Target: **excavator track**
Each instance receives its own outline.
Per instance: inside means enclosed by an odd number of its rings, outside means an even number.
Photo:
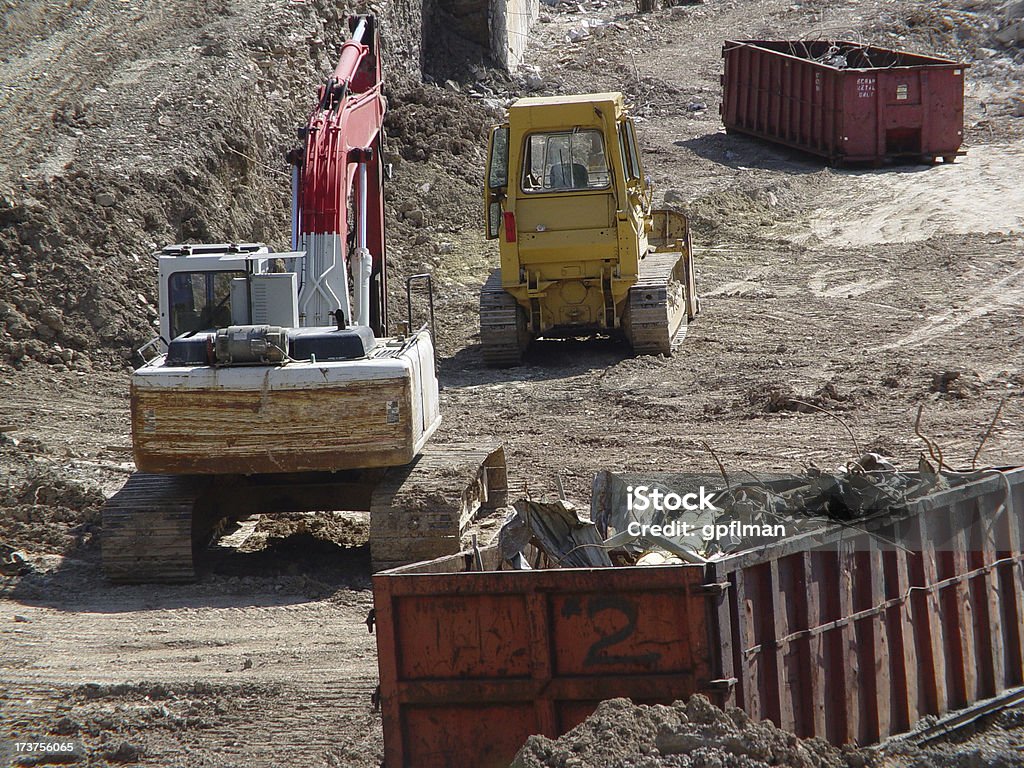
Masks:
[[[193,476],[177,476],[134,473],[121,490],[108,500],[103,510],[102,557],[104,571],[110,580],[120,582],[187,582],[195,579],[193,554],[195,542],[213,527],[213,522],[201,510],[201,501],[211,482],[210,478]]]
[[[321,472],[295,476],[208,476],[135,473],[103,508],[102,558],[104,572],[111,581],[133,583],[178,583],[196,580],[195,554],[211,540],[222,520],[289,511],[312,511],[336,508],[370,511],[370,551],[375,571],[456,553],[463,548],[462,534],[479,513],[505,506],[508,496],[505,457],[502,445],[482,447],[455,444],[428,449],[409,465],[382,470],[357,471],[326,479]]]
[[[462,535],[468,524],[481,512],[495,509],[507,504],[507,473],[503,446],[485,447],[450,444],[430,448],[408,465],[390,469],[373,491],[370,507],[370,544],[372,565],[374,572],[410,563],[455,554],[462,549]]]
[[[627,308],[623,321],[626,337],[637,354],[661,354],[670,355],[684,340],[687,328],[687,311],[684,296],[685,286],[677,274],[681,256],[677,253],[650,253],[642,260],[638,281],[629,291]]]
[[[519,365],[529,341],[525,317],[514,297],[502,288],[500,269],[493,271],[481,290],[480,301],[480,334],[485,364],[494,367],[507,367]]]

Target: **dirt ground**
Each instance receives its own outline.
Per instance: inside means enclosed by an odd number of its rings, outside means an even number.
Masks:
[[[436,280],[444,423],[438,441],[503,441],[508,454],[514,495],[552,496],[560,483],[584,507],[597,469],[716,472],[708,444],[729,470],[790,470],[809,463],[832,468],[866,447],[912,465],[924,446],[914,431],[915,414],[953,467],[970,466],[999,405],[1002,411],[977,457],[978,465],[1024,464],[1024,113],[1020,75],[1024,52],[992,40],[1005,18],[997,1],[708,0],[638,16],[630,1],[545,2],[524,69],[515,78],[468,65],[457,83],[436,85],[407,74],[422,61],[409,4],[382,3],[390,64],[388,150],[396,175],[388,194],[390,254],[396,276],[430,268]],[[372,602],[365,520],[345,515],[324,522],[263,520],[210,552],[200,583],[184,587],[109,586],[98,572],[99,506],[131,472],[126,393],[133,349],[148,339],[156,315],[153,246],[185,240],[287,242],[288,189],[282,158],[344,33],[345,3],[199,0],[172,4],[25,1],[0,3],[0,452],[0,542],[26,552],[32,571],[0,583],[0,740],[63,736],[83,744],[82,764],[378,766],[382,758],[381,724],[369,701],[376,685],[375,640],[363,623]],[[622,89],[634,107],[656,198],[691,216],[703,310],[675,358],[636,357],[611,340],[538,342],[521,368],[485,369],[477,340],[477,290],[498,256],[482,238],[479,191],[486,126],[509,96]],[[952,165],[838,170],[792,151],[725,134],[718,116],[721,42],[728,37],[840,37],[956,57],[967,62],[965,156]],[[964,758],[963,765],[1022,765],[1019,717],[996,757]],[[789,396],[820,401],[833,416],[774,407]],[[912,754],[899,764],[929,764],[927,756]]]

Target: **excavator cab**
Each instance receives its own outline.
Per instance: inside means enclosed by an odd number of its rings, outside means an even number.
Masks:
[[[650,239],[655,227],[651,188],[645,181],[635,128],[619,92],[570,96],[520,99],[509,108],[508,122],[491,128],[484,195],[488,238],[499,241],[500,268],[493,273],[481,293],[481,338],[485,360],[492,365],[517,365],[531,339],[601,334],[624,336],[638,352],[670,354],[698,310],[693,283],[688,230],[683,215],[673,211],[676,251],[653,252],[666,243]]]

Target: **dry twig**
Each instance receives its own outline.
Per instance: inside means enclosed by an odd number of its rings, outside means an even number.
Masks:
[[[980,454],[987,440],[991,434],[1000,416],[1002,409],[1006,402],[1006,398],[1003,398],[1000,402],[990,423],[978,447],[973,456],[971,466],[972,470],[976,469],[976,464]]]
[[[859,444],[853,431],[845,420],[828,410],[801,400],[793,398],[789,398],[790,402],[799,404],[829,416],[839,422],[846,430],[853,443],[856,456],[862,455]]]

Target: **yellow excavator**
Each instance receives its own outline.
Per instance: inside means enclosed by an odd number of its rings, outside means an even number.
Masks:
[[[635,129],[620,92],[520,99],[510,106],[506,123],[491,128],[484,191],[488,239],[499,240],[500,264],[482,288],[480,300],[480,334],[485,362],[493,366],[517,366],[532,339],[604,334],[624,337],[637,353],[671,355],[700,310],[695,284],[688,223],[684,215],[672,210],[652,210],[652,188],[645,178]]]

